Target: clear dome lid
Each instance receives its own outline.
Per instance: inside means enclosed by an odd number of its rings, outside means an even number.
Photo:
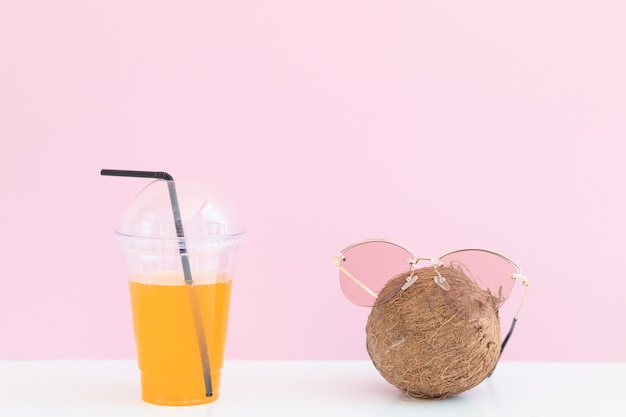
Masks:
[[[245,231],[234,223],[234,211],[215,193],[211,193],[201,184],[184,181],[175,181],[155,180],[142,189],[126,210],[116,234],[124,241],[123,247],[130,250],[142,248],[173,245],[177,248],[182,244],[189,248],[205,250],[220,250],[238,246]],[[183,239],[178,235],[175,219],[176,209],[182,223]]]

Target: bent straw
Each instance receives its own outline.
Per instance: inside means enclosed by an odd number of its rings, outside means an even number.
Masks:
[[[141,171],[121,170],[101,169],[101,175],[108,176],[113,176],[134,177],[159,179],[167,181],[168,188],[177,236],[180,239],[179,250],[184,276],[185,284],[191,304],[196,333],[202,364],[206,397],[212,397],[213,395],[208,349],[204,330],[204,326],[198,298],[194,288],[194,284],[191,273],[191,268],[187,254],[187,250],[184,244],[184,232],[180,210],[174,180],[170,174],[160,171]]]

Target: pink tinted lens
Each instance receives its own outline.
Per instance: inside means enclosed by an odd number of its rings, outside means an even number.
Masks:
[[[350,301],[361,306],[373,306],[380,291],[390,279],[399,274],[407,272],[410,268],[408,260],[412,258],[411,253],[399,246],[390,242],[380,241],[372,241],[356,245],[345,251],[340,266],[340,281],[343,292]]]
[[[454,291],[454,279],[449,280],[450,291],[441,291],[442,296],[449,306],[454,306],[455,312],[460,313],[470,318],[476,318],[492,314],[504,303],[511,293],[515,280],[512,275],[518,272],[517,268],[507,259],[497,254],[483,250],[462,250],[445,255],[440,258],[445,267],[453,268],[462,274],[453,274],[454,277],[464,276],[472,280],[479,288],[481,292],[472,292],[471,288],[465,287],[464,291]],[[473,297],[469,301],[467,297]]]

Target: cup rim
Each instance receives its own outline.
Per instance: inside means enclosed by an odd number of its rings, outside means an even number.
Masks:
[[[124,234],[118,231],[114,232],[120,243],[122,251],[129,253],[148,255],[192,255],[227,252],[235,250],[240,246],[244,237],[245,231],[241,229],[236,232],[228,234],[199,237],[168,237],[148,236]],[[181,248],[184,248],[184,253],[181,253]]]
[[[188,242],[218,240],[229,240],[233,238],[241,237],[248,232],[242,228],[235,228],[233,232],[218,235],[196,236],[174,237],[139,235],[122,232],[117,229],[114,230],[114,234],[122,238],[129,239],[146,240],[161,241],[165,242],[170,241],[183,241]]]

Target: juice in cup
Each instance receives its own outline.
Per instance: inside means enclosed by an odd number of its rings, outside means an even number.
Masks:
[[[120,226],[115,232],[127,259],[130,275],[129,281],[138,363],[141,372],[142,398],[148,402],[165,405],[193,405],[215,401],[219,394],[220,375],[224,360],[224,352],[235,254],[246,231],[234,224],[229,213],[214,203],[216,198],[197,183],[174,182],[170,175],[164,172],[142,171],[101,170],[102,175],[158,178],[143,188],[125,212]]]
[[[217,399],[219,394],[220,373],[223,365],[232,279],[228,275],[203,272],[194,273],[196,285],[185,285],[182,272],[163,272],[159,273],[137,274],[131,276],[129,283],[139,367],[141,371],[142,397],[147,402],[164,405],[191,405],[211,402]],[[206,398],[201,360],[194,321],[190,296],[195,296],[200,307],[211,367],[211,378],[213,386],[213,396]],[[195,291],[195,295],[189,293]]]

